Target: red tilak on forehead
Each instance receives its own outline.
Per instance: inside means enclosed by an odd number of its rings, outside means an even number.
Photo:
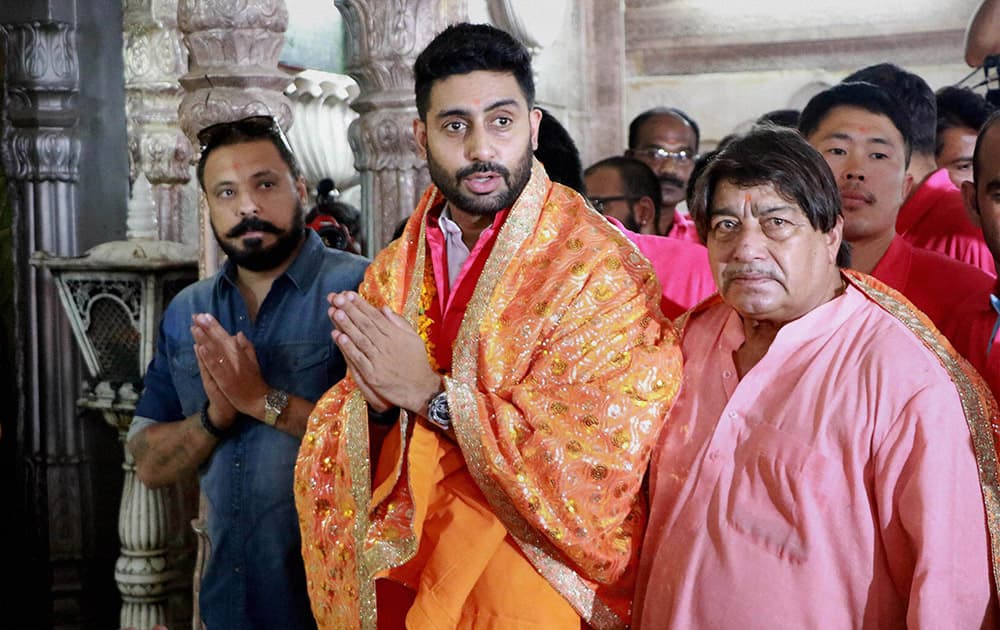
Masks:
[[[745,192],[745,194],[744,201],[746,205],[750,205],[752,196],[749,192]]]

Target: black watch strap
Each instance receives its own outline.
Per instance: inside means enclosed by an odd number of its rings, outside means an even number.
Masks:
[[[368,416],[369,422],[382,426],[391,426],[399,419],[399,407],[391,407],[383,412],[377,412],[368,405]]]
[[[210,402],[207,399],[202,408],[200,415],[201,424],[205,431],[217,439],[221,440],[226,438],[230,432],[228,429],[221,429],[213,424],[209,416],[208,410]]]

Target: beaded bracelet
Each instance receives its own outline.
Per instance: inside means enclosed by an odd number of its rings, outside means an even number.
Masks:
[[[217,439],[221,440],[226,438],[229,433],[229,429],[221,429],[214,425],[209,417],[208,410],[210,402],[207,399],[202,408],[200,416],[201,424],[205,431]]]

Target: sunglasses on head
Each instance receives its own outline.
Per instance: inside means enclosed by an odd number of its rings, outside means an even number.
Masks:
[[[233,121],[221,122],[205,127],[196,134],[203,153],[220,145],[226,140],[234,135],[238,135],[249,138],[260,138],[271,137],[276,138],[291,153],[290,145],[281,127],[272,116],[264,115],[256,115]]]

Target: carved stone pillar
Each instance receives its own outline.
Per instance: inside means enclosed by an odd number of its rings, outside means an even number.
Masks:
[[[135,182],[139,173],[144,173],[152,187],[157,213],[157,238],[183,242],[185,234],[196,234],[196,230],[183,230],[185,223],[196,221],[194,203],[185,203],[185,185],[190,179],[193,148],[178,125],[178,109],[183,91],[177,80],[188,70],[188,56],[177,24],[178,0],[124,0],[124,58],[130,168],[130,181]]]
[[[417,117],[413,91],[413,64],[418,54],[438,32],[451,23],[468,19],[467,2],[422,2],[418,0],[334,0],[348,28],[346,70],[359,84],[362,93],[351,105],[361,116],[351,124],[350,139],[362,185],[362,213],[367,221],[369,253],[373,254],[388,242],[397,223],[412,212],[421,194],[430,181],[424,161],[417,157],[411,122]]]
[[[181,128],[193,140],[198,130],[213,123],[232,120],[258,114],[272,114],[286,130],[292,123],[291,104],[283,93],[292,78],[278,69],[278,62],[288,22],[288,15],[284,0],[229,0],[225,2],[206,0],[180,0],[178,19],[190,57],[189,71],[179,80],[186,92],[179,110]]]
[[[75,404],[80,368],[72,333],[62,312],[53,283],[46,273],[29,267],[28,261],[33,251],[44,250],[70,256],[76,253],[76,194],[80,148],[77,132],[79,79],[75,27],[55,20],[0,25],[0,42],[5,53],[5,103],[7,109],[0,150],[12,197],[16,343],[18,435],[3,437],[18,440],[18,472],[26,524],[14,544],[27,546],[27,574],[16,571],[18,580],[27,580],[32,597],[52,590],[52,609],[72,618],[78,599],[86,558],[93,550],[86,523],[91,523],[93,504],[86,487],[82,435]],[[46,610],[38,610],[34,623],[46,625]],[[50,527],[49,515],[61,515]]]

